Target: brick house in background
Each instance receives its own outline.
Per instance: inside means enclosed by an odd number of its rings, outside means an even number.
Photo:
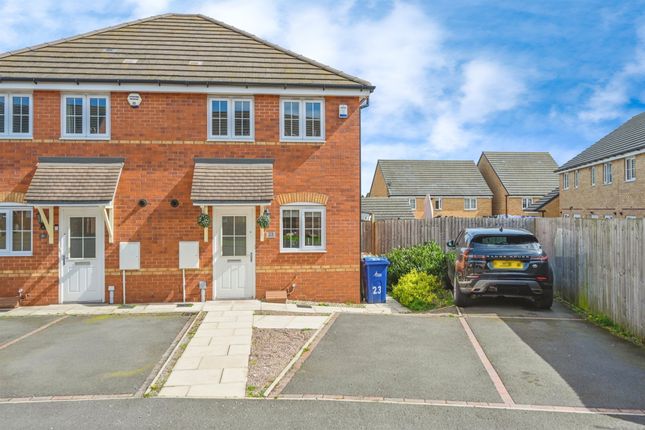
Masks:
[[[409,201],[416,218],[455,216],[456,217],[471,217],[490,216],[492,212],[492,200],[493,194],[473,161],[466,160],[378,160],[370,191],[369,197],[406,197]],[[425,208],[427,197],[432,205],[432,213],[427,213]]]
[[[643,173],[645,169],[645,112],[635,116],[564,164],[557,169],[560,177],[560,205],[563,217],[588,218],[645,218],[645,182]]]
[[[121,302],[120,248],[134,250],[128,264],[134,264],[139,244],[139,268],[126,271],[128,302],[179,301],[182,297],[182,273],[179,267],[179,243],[199,258],[197,267],[186,271],[186,299],[199,300],[199,281],[207,281],[207,299],[265,297],[266,291],[295,287],[291,298],[359,302],[360,214],[360,110],[374,87],[368,82],[322,65],[205,16],[169,14],[145,19],[0,56],[0,297],[14,296],[22,289],[24,304],[107,301],[109,286],[115,287],[116,302]],[[262,214],[270,215],[270,225],[263,231],[255,220]],[[213,223],[197,225],[201,213]]]
[[[485,151],[481,155],[477,165],[493,194],[493,215],[530,216],[558,216],[559,209],[557,195],[546,203],[544,207],[540,207],[541,212],[533,212],[533,205],[554,191],[558,186],[558,175],[554,173],[558,165],[548,152],[495,152]]]

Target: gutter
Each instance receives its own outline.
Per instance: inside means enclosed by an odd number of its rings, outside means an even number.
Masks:
[[[237,82],[233,81],[211,81],[189,80],[182,81],[172,80],[146,79],[111,79],[89,78],[62,78],[14,77],[4,77],[0,76],[0,83],[7,82],[26,82],[35,84],[42,83],[74,83],[78,85],[85,83],[112,84],[155,84],[160,86],[165,85],[203,86],[207,87],[212,86],[260,87],[274,87],[286,89],[290,87],[295,88],[322,88],[323,92],[326,88],[333,89],[349,89],[374,91],[375,86],[371,85],[328,84],[317,84],[295,83],[286,84],[282,83]]]

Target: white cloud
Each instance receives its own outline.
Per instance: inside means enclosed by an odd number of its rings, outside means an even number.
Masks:
[[[643,79],[645,75],[645,25],[638,32],[638,41],[631,60],[627,63],[603,85],[596,87],[583,110],[578,115],[579,119],[586,122],[598,122],[607,120],[624,119],[626,115],[626,105],[630,102],[630,97],[635,96],[637,92],[641,91]],[[645,94],[639,94],[643,103]]]

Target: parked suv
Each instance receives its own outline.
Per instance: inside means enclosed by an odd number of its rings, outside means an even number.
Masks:
[[[470,305],[476,297],[515,297],[532,299],[537,308],[548,309],[552,306],[553,296],[553,274],[548,262],[548,258],[535,236],[527,230],[520,229],[486,228],[469,228],[460,232],[456,239],[447,243],[449,252],[448,277],[453,290],[455,304],[462,307]]]

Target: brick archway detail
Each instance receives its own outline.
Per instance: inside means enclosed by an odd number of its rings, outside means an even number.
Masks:
[[[276,196],[276,202],[280,205],[284,205],[294,203],[314,203],[322,205],[326,205],[328,200],[328,196],[324,194],[312,192],[298,192],[296,193],[289,193],[281,194]]]

